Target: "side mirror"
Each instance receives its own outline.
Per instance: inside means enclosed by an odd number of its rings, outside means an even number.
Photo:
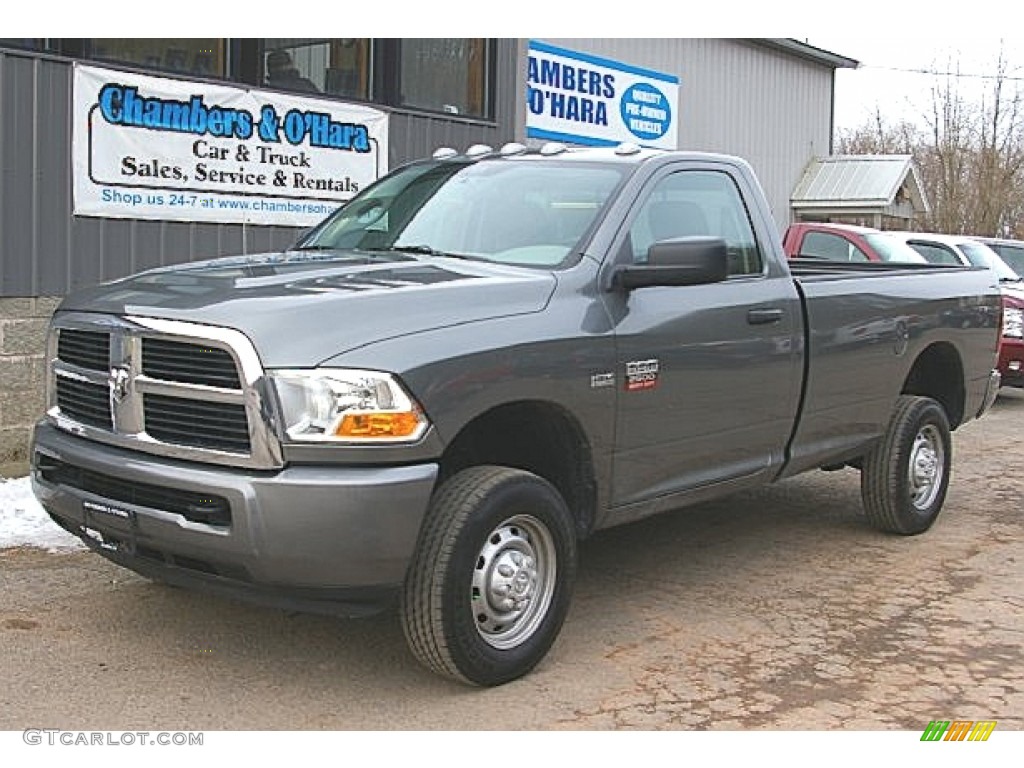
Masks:
[[[612,274],[611,283],[613,287],[629,291],[637,288],[657,286],[683,286],[715,283],[724,281],[728,275],[728,262],[726,244],[723,238],[701,236],[668,239],[649,246],[647,263],[617,267]]]

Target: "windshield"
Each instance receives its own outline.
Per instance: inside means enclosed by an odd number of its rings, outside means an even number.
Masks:
[[[964,242],[959,246],[973,266],[987,267],[993,269],[1000,280],[1019,281],[1020,277],[1013,270],[1009,268],[995,252],[986,245],[975,242]]]
[[[883,262],[908,263],[928,263],[927,259],[907,244],[883,233],[866,233],[862,236],[872,246]]]
[[[302,240],[298,248],[312,249],[406,250],[417,253],[463,257],[516,265],[555,267],[567,260],[621,180],[627,166],[620,167],[542,159],[525,159],[516,161],[438,162],[419,164],[400,169],[357,196]]]

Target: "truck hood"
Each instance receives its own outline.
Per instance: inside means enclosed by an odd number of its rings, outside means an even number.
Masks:
[[[551,272],[441,257],[335,251],[329,252],[288,252],[224,258],[159,269],[73,293],[62,302],[60,310],[154,317],[233,328],[249,336],[266,367],[311,367],[328,358],[377,341],[479,320],[538,312],[546,306],[557,282]]]

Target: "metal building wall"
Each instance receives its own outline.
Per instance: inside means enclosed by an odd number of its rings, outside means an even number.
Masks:
[[[834,69],[751,41],[718,38],[670,39],[626,39],[542,38],[547,43],[677,75],[679,79],[679,149],[721,152],[740,156],[752,164],[766,192],[777,224],[783,230],[790,220],[789,201],[807,163],[814,157],[829,155],[831,143]],[[520,132],[525,130],[525,98],[518,107]],[[519,91],[525,94],[525,72],[519,74]],[[527,43],[523,42],[520,54],[525,61]]]
[[[60,296],[76,288],[118,278],[147,268],[229,254],[256,253],[290,245],[303,230],[289,227],[167,222],[79,217],[72,216],[71,135],[72,61],[42,54],[0,49],[0,297]],[[475,142],[502,142],[514,134],[516,100],[517,40],[497,40],[494,90],[495,122],[472,121],[393,110],[391,117],[389,163],[393,166],[428,154],[443,144],[463,148]]]

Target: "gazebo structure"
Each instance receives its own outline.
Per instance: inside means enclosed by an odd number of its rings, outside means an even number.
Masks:
[[[791,198],[794,221],[817,221],[853,223],[883,229],[913,229],[913,218],[929,213],[930,207],[922,187],[919,174],[910,155],[837,155],[813,160],[806,169]]]

